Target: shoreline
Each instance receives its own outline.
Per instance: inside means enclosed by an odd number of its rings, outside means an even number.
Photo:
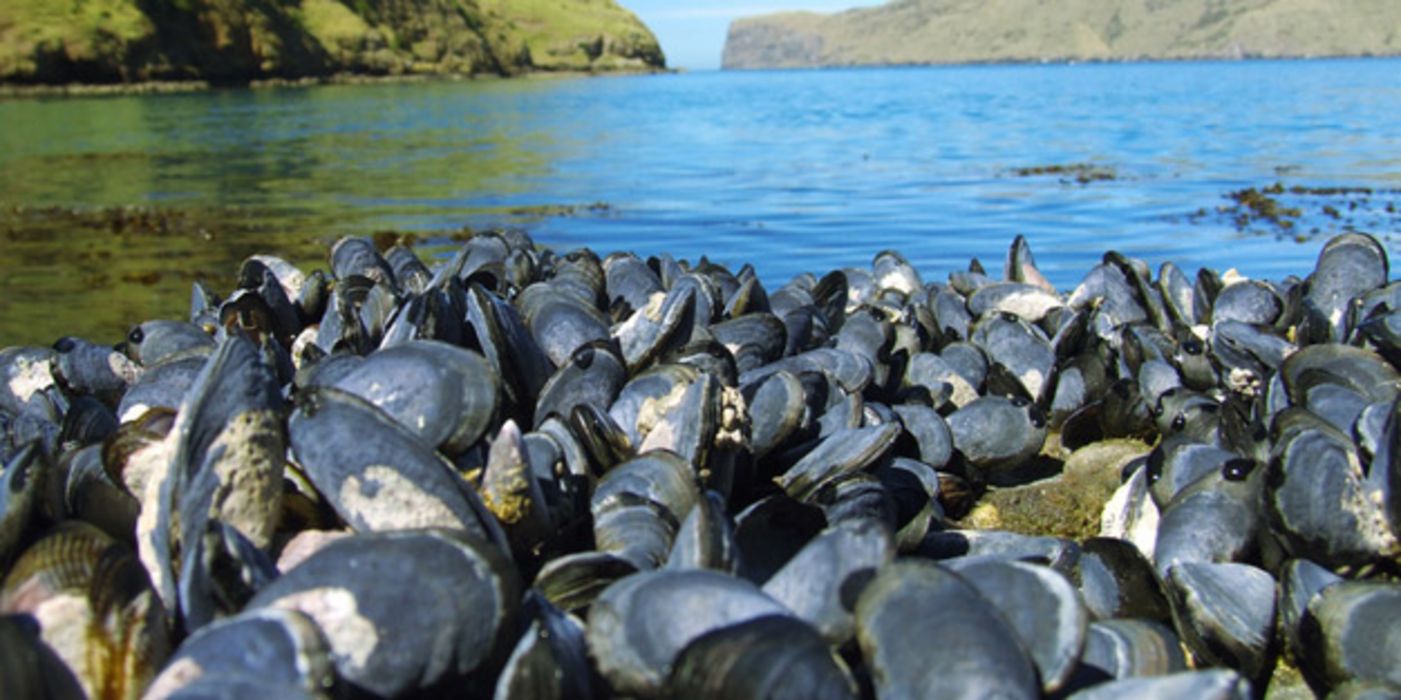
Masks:
[[[392,75],[345,73],[297,78],[269,78],[238,82],[213,82],[205,80],[149,81],[126,83],[85,83],[37,84],[0,83],[0,100],[60,97],[93,97],[200,93],[221,90],[291,88],[343,85],[409,84],[431,82],[468,82],[510,80],[549,80],[587,77],[594,78],[673,74],[683,72],[678,69],[664,68],[624,68],[595,71],[574,69],[548,70],[537,69],[509,75],[450,73],[411,73]]]
[[[1354,54],[1284,55],[1200,55],[1145,57],[1065,57],[972,59],[951,61],[844,63],[762,66],[720,66],[716,72],[814,71],[840,70],[923,68],[993,67],[1002,66],[1050,66],[1215,63],[1248,63],[1314,61],[1381,60],[1401,60],[1401,53],[1391,54],[1358,53]]]

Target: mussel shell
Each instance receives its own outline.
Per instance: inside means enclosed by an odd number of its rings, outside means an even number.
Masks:
[[[804,427],[804,419],[807,413],[806,395],[802,384],[797,377],[787,371],[778,371],[760,380],[753,389],[746,388],[745,397],[749,413],[751,429],[750,451],[756,459],[762,458],[780,446],[797,431]]]
[[[708,570],[693,569],[653,571],[635,574],[612,584],[595,600],[589,611],[586,638],[590,654],[598,670],[614,692],[654,698],[662,693],[668,675],[685,647],[706,633],[759,617],[789,615],[785,608],[746,581]]]
[[[855,631],[855,621],[852,615],[851,601],[875,571],[894,559],[895,552],[889,531],[876,520],[849,520],[833,526],[814,537],[764,584],[762,590],[814,627],[828,643],[836,647],[851,638]]]
[[[528,625],[496,680],[495,697],[504,699],[521,697],[542,700],[586,700],[592,697],[591,674],[582,625],[578,620],[555,607],[539,593],[533,590],[527,592],[522,607],[522,621]]]
[[[709,331],[716,340],[725,346],[734,357],[737,370],[742,373],[759,368],[780,358],[787,344],[787,329],[781,319],[769,313],[754,313],[723,321],[709,326]]]
[[[1187,670],[1187,662],[1180,639],[1172,629],[1158,622],[1129,618],[1099,620],[1089,625],[1086,643],[1077,677],[1088,680],[1106,680],[1169,675]]]
[[[1040,687],[1034,666],[1007,620],[960,576],[938,565],[918,560],[901,560],[885,565],[861,592],[855,607],[858,640],[878,697],[975,697],[1038,698]],[[934,650],[922,643],[933,633],[952,641],[949,645]]]
[[[1081,555],[1073,572],[1072,580],[1077,584],[1087,609],[1098,621],[1116,618],[1140,618],[1167,622],[1170,618],[1168,604],[1151,563],[1136,546],[1124,540],[1110,537],[1089,538],[1081,543]]]
[[[963,562],[955,559],[948,565],[999,611],[1011,626],[1038,669],[1043,693],[1054,693],[1064,687],[1078,664],[1086,639],[1089,616],[1075,588],[1064,576],[1045,566],[988,559]]]
[[[997,313],[980,319],[974,328],[972,341],[986,352],[992,368],[1000,368],[1015,384],[1006,388],[1018,390],[1019,394],[1032,401],[1041,401],[1050,391],[1056,359],[1048,339],[1040,329],[1009,313]]]
[[[1327,340],[1340,341],[1347,335],[1347,305],[1354,297],[1386,284],[1389,277],[1389,265],[1386,250],[1376,239],[1362,233],[1345,233],[1330,240],[1323,246],[1314,270],[1309,277],[1303,299],[1304,318],[1300,326],[1300,337],[1314,342]]]
[[[1203,664],[1227,666],[1238,670],[1244,676],[1258,680],[1269,673],[1274,663],[1275,580],[1267,572],[1247,564],[1183,562],[1175,565],[1168,572],[1165,582],[1176,628],[1195,658]]]
[[[206,362],[205,356],[175,358],[148,367],[123,395],[118,405],[116,415],[120,421],[125,422],[136,419],[151,409],[168,409],[173,411],[179,408],[190,388]]]
[[[1270,286],[1260,281],[1250,280],[1235,283],[1224,287],[1217,296],[1213,305],[1211,318],[1212,322],[1235,321],[1256,325],[1272,325],[1284,310],[1283,302]]]
[[[1171,698],[1192,698],[1196,700],[1247,700],[1254,697],[1253,687],[1250,681],[1235,671],[1220,669],[1197,671],[1184,671],[1167,675],[1144,678],[1131,678],[1107,682],[1076,693],[1068,697],[1074,700],[1167,700]]]
[[[434,340],[415,340],[374,352],[348,372],[325,384],[368,401],[421,438],[426,445],[440,449],[447,455],[459,454],[472,446],[488,429],[496,415],[499,387],[496,376],[482,355]]]
[[[128,332],[123,348],[128,357],[148,368],[177,356],[202,355],[214,350],[216,343],[206,330],[189,322],[163,320],[152,320],[137,325]]]
[[[990,484],[1015,483],[1019,468],[1024,467],[1040,450],[1046,435],[1046,421],[1040,410],[1023,399],[1010,399],[998,396],[984,396],[953,413],[947,420],[956,451],[965,459],[984,473]]]
[[[1332,572],[1306,559],[1294,559],[1286,563],[1280,573],[1278,600],[1278,632],[1284,643],[1283,649],[1295,663],[1295,667],[1301,667],[1313,655],[1314,649],[1305,647],[1302,636],[1302,622],[1306,618],[1309,604],[1322,590],[1344,580]]]
[[[1308,558],[1331,568],[1362,565],[1396,553],[1399,547],[1396,535],[1388,525],[1380,503],[1369,498],[1361,462],[1352,440],[1301,409],[1288,409],[1275,418],[1275,434],[1279,436],[1273,447],[1265,495],[1265,510],[1270,515],[1274,532],[1283,538],[1287,549],[1294,555]]]
[[[7,697],[53,700],[78,700],[87,697],[83,689],[64,662],[41,638],[39,625],[33,617],[26,615],[0,615],[0,647],[6,651],[0,658],[0,688]]]
[[[714,491],[707,491],[696,503],[685,517],[677,534],[666,563],[666,568],[676,569],[699,568],[716,570],[733,575],[739,570],[739,548],[736,538],[734,525],[727,514],[723,497]]]
[[[222,684],[243,681],[254,687],[233,686],[245,691],[281,697],[315,697],[328,694],[335,684],[334,668],[329,657],[329,648],[321,630],[312,619],[297,611],[273,608],[254,610],[203,626],[182,643],[159,676],[155,678],[144,697],[150,700],[185,697],[238,698]]]
[[[818,699],[825,700],[854,699],[858,697],[856,683],[843,663],[810,626],[790,617],[780,615],[755,618],[705,633],[689,643],[677,657],[666,684],[665,696],[684,699],[729,698],[740,700]]]
[[[534,427],[538,428],[553,414],[567,419],[576,407],[585,404],[606,412],[627,380],[628,374],[625,366],[612,347],[605,343],[581,345],[562,363],[541,389],[534,411]]]
[[[291,446],[299,464],[322,495],[354,530],[364,532],[426,527],[444,527],[464,530],[476,538],[500,544],[506,550],[505,539],[494,517],[488,513],[475,492],[453,472],[451,466],[417,436],[372,405],[352,395],[334,389],[317,387],[302,393],[288,423]]]
[[[809,500],[825,484],[844,475],[864,468],[874,463],[893,445],[901,430],[899,425],[888,424],[879,426],[860,428],[851,428],[836,432],[821,443],[775,481],[793,497],[800,500]]]
[[[494,545],[456,530],[409,530],[361,534],[334,540],[264,588],[249,603],[247,609],[271,608],[298,611],[313,619],[325,634],[338,675],[353,685],[383,696],[393,696],[465,675],[488,664],[509,645],[522,589],[514,569]],[[404,572],[413,572],[413,602],[406,606],[402,587]]]
[[[1329,685],[1338,685],[1352,679],[1383,682],[1401,687],[1401,637],[1396,632],[1396,623],[1401,617],[1401,587],[1393,583],[1348,581],[1326,587],[1308,603],[1308,611],[1301,626],[1303,647],[1312,652],[1306,660],[1306,669]]]

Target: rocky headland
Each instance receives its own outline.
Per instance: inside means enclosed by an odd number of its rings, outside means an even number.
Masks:
[[[747,69],[995,62],[1165,60],[1401,55],[1401,5],[1387,0],[1131,0],[1109,3],[1094,0],[892,0],[883,5],[831,14],[792,12],[740,19],[731,25],[722,62],[726,69]]]
[[[337,76],[470,75],[513,75],[541,71],[645,71],[665,68],[665,59],[655,36],[634,14],[610,0],[190,0],[0,0],[0,82],[13,85],[132,84],[163,82],[245,83],[262,80],[291,80]]]

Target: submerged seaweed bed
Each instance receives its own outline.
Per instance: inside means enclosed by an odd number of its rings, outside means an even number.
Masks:
[[[1392,283],[1386,251],[1372,236],[1348,232],[1330,241],[1305,277],[1260,281],[1205,268],[1194,278],[1110,252],[1069,292],[1048,285],[1023,238],[1013,242],[999,276],[975,263],[938,281],[886,250],[867,267],[804,275],[767,290],[750,267],[542,249],[518,231],[463,235],[452,258],[429,266],[392,236],[341,239],[320,271],[262,254],[247,258],[226,297],[195,283],[188,318],[139,321],[116,349],[78,337],[0,351],[0,645],[0,691],[7,697],[710,697],[1225,697],[1395,694],[1401,691],[1401,584],[1401,283]]]

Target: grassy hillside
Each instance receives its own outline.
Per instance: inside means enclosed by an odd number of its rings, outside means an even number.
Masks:
[[[752,68],[1008,61],[1369,55],[1401,54],[1401,3],[1396,0],[1015,0],[893,0],[882,6],[851,10],[835,14],[785,13],[737,20],[731,26],[722,64],[728,68]]]
[[[343,73],[386,75],[421,73],[508,74],[536,70],[609,70],[662,68],[666,63],[655,37],[635,16],[612,0],[0,0],[0,81],[16,83],[121,82],[192,79],[234,82],[273,77],[292,78]]]

